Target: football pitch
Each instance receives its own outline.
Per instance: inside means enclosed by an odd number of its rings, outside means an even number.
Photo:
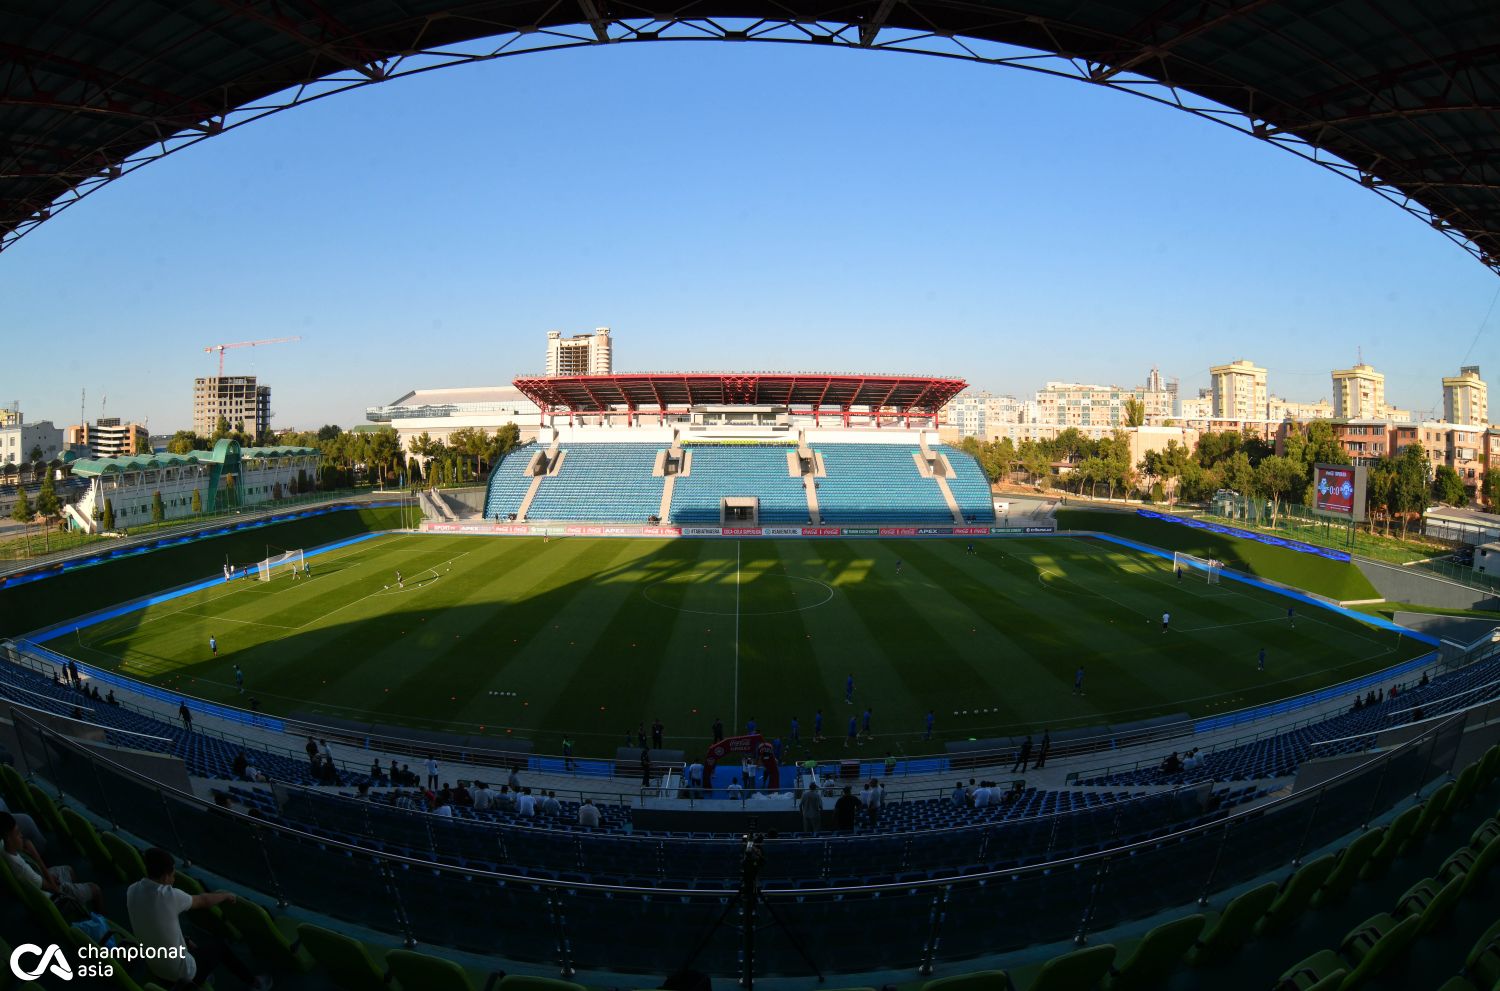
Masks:
[[[495,538],[389,534],[311,557],[311,578],[232,581],[106,621],[49,645],[82,661],[197,696],[277,713],[297,712],[532,740],[539,752],[556,752],[567,735],[581,754],[608,755],[660,716],[668,747],[695,750],[708,743],[716,716],[731,736],[753,716],[764,734],[786,737],[794,715],[813,755],[842,754],[849,717],[871,708],[873,739],[863,752],[932,753],[945,741],[1133,720],[1178,712],[1200,717],[1279,699],[1390,666],[1428,650],[1418,642],[1300,602],[1289,621],[1287,598],[1226,579],[1213,586],[1196,574],[1176,580],[1170,561],[1082,537],[967,541],[778,541]],[[816,709],[823,712],[825,743],[811,743]],[[927,710],[936,713],[933,740],[922,739]],[[1084,695],[1073,693],[1075,668],[1085,667]],[[244,695],[235,689],[235,665],[244,670]],[[844,701],[848,675],[856,680],[853,702]]]

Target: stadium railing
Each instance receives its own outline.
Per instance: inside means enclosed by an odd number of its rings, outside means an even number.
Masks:
[[[738,885],[658,887],[515,869],[485,870],[400,856],[223,809],[156,783],[13,711],[16,733],[30,771],[51,787],[58,799],[78,803],[145,842],[162,845],[200,869],[299,907],[399,935],[410,944],[424,942],[553,965],[566,976],[580,966],[648,974],[680,967],[694,935],[704,934]],[[787,928],[811,943],[817,965],[829,972],[861,972],[898,967],[929,971],[934,963],[1075,938],[1201,900],[1297,861],[1364,826],[1456,768],[1464,719],[1450,718],[1403,745],[1382,752],[1320,785],[1202,826],[1048,863],[941,878],[874,877],[852,885],[818,877],[763,889]],[[733,926],[706,940],[698,966],[714,974],[736,974],[741,943]],[[805,973],[806,967],[791,940],[766,940],[757,961],[760,973]],[[827,938],[834,933],[858,934],[858,938]]]

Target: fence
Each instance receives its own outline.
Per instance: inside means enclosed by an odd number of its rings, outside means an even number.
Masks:
[[[739,976],[745,962],[737,925],[713,926],[736,892],[736,883],[670,886],[600,881],[578,860],[574,872],[564,873],[504,857],[506,832],[495,830],[493,870],[373,850],[365,837],[339,838],[222,809],[156,783],[12,711],[27,764],[62,796],[82,804],[119,827],[232,881],[299,907],[402,936],[409,944],[427,943],[555,966],[565,976],[582,967],[657,975],[683,967],[693,945],[702,943],[696,966],[718,976]],[[870,869],[885,874],[850,884],[827,878],[767,882],[763,892],[788,932],[808,944],[819,970],[844,973],[899,968],[929,972],[935,963],[1079,937],[1193,902],[1285,866],[1361,828],[1454,768],[1464,721],[1460,715],[1311,789],[1202,826],[1109,845],[1100,852],[940,877],[893,878],[905,865],[868,848]],[[758,974],[806,974],[809,968],[791,939],[761,941],[754,965]],[[765,841],[765,863],[772,866],[790,843],[855,843],[841,839]],[[569,833],[580,855],[611,837]],[[657,858],[677,857],[680,848],[662,840]],[[751,926],[763,920],[757,908],[741,917]]]

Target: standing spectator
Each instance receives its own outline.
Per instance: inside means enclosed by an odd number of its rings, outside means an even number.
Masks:
[[[102,890],[95,884],[74,881],[71,868],[64,865],[49,868],[35,844],[24,837],[19,820],[8,812],[0,812],[0,845],[10,869],[18,882],[35,887],[54,899],[61,896],[74,900],[85,909],[97,912],[103,911]]]
[[[726,790],[731,798],[738,797],[742,791],[739,778],[735,776]]]
[[[651,780],[651,761],[650,750],[647,748],[643,748],[640,757],[640,763],[642,775],[642,787],[649,787]]]
[[[841,796],[835,804],[834,813],[835,827],[842,831],[852,831],[860,804],[860,800],[853,795],[851,787],[846,785]]]
[[[883,809],[885,798],[884,786],[883,782],[874,778],[871,783],[871,792],[870,801],[867,808],[872,829],[877,828]]]
[[[1032,738],[1029,734],[1020,748],[1017,759],[1012,768],[1013,775],[1018,770],[1022,772],[1026,771],[1030,762],[1033,746]]]
[[[192,715],[186,704],[184,699],[179,706],[179,716],[186,731],[192,732]]]
[[[370,773],[371,783],[375,785],[379,785],[384,783],[384,773],[377,757],[372,762]]]
[[[436,788],[438,784],[439,772],[438,762],[436,761],[435,756],[429,756],[426,766],[427,786],[429,789]]]
[[[268,991],[271,985],[270,977],[254,975],[223,942],[206,934],[195,932],[193,940],[186,939],[181,927],[180,915],[187,911],[207,909],[222,903],[235,901],[235,896],[227,891],[192,895],[175,888],[175,867],[171,855],[157,847],[145,851],[146,876],[129,887],[125,896],[132,932],[143,947],[180,952],[180,956],[147,956],[147,966],[155,976],[167,982],[202,987],[216,968],[221,965],[254,991]]]
[[[508,785],[511,791],[516,794],[520,793],[522,786],[517,767],[512,767],[509,772],[507,780]]]
[[[1036,761],[1034,765],[1034,769],[1041,769],[1049,755],[1050,749],[1050,732],[1044,727],[1044,733],[1040,745]]]
[[[802,816],[804,832],[815,833],[820,830],[823,808],[822,798],[815,781],[804,792],[799,803]]]
[[[560,803],[556,797],[555,791],[548,791],[544,797],[540,804],[540,810],[542,814],[555,817],[562,815],[562,808]]]
[[[315,774],[320,762],[320,753],[315,739],[310,736],[307,741],[304,750],[308,756],[310,768]]]
[[[951,794],[950,799],[951,803],[956,807],[965,808],[969,806],[969,797],[961,780],[955,784],[955,788]]]
[[[519,815],[530,817],[536,816],[536,801],[529,787],[523,789],[517,800],[516,810]]]
[[[652,746],[653,749],[662,749],[663,745],[664,729],[664,725],[658,715],[654,720],[651,730]]]
[[[578,824],[588,828],[597,828],[600,824],[600,813],[598,809],[589,798],[584,798],[578,813]]]
[[[647,747],[644,723],[640,723],[636,732],[637,744],[640,748],[644,749]]]
[[[78,667],[75,660],[69,660],[68,666],[70,677],[75,685],[81,684],[82,678]]]

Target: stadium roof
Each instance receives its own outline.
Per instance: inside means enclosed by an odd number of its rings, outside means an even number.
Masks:
[[[1387,196],[1500,270],[1500,23],[1486,0],[1210,0],[999,0],[864,0],[828,7],[805,0],[684,0],[646,7],[620,0],[465,2],[445,0],[148,0],[104,4],[84,0],[15,0],[0,19],[0,248],[86,194],[147,161],[278,110],[347,89],[447,65],[552,48],[678,38],[780,41],[928,53],[1021,67],[1107,85],[1181,107],[1295,151]]]
[[[577,412],[599,412],[621,408],[651,410],[706,405],[780,405],[829,410],[862,407],[900,413],[934,413],[967,386],[962,379],[881,375],[833,375],[813,373],[641,373],[599,376],[525,377],[516,379],[514,385],[544,409],[565,409]]]
[[[145,454],[105,458],[79,458],[71,463],[71,472],[81,476],[90,476],[214,463],[222,460],[221,448],[210,450],[197,450],[182,454]],[[240,449],[240,457],[245,460],[314,455],[320,454],[317,449],[306,447],[255,447]]]

